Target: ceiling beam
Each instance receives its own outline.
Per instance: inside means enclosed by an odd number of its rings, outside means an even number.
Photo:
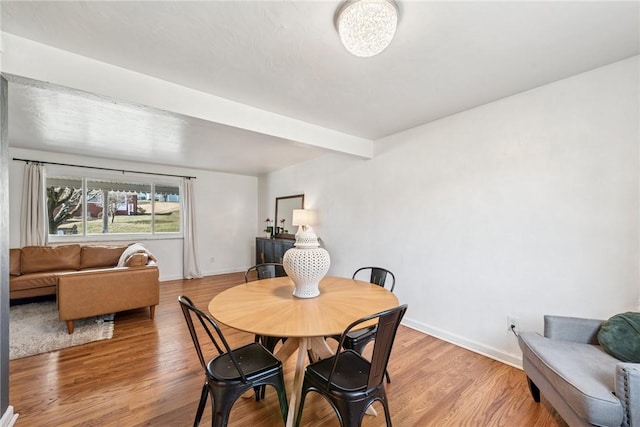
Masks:
[[[280,138],[311,146],[364,158],[373,158],[373,141],[340,132],[249,106],[210,94],[55,48],[7,33],[2,32],[1,71],[14,75],[68,87],[117,100],[130,102]]]

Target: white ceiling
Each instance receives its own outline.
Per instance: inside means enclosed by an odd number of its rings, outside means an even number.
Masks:
[[[399,1],[401,14],[395,39],[387,50],[373,58],[357,58],[343,50],[332,20],[340,1],[224,1],[50,2],[1,1],[1,31],[254,107],[349,135],[372,140],[635,55],[640,53],[640,2],[618,2],[501,2]],[[328,149],[191,117],[20,79],[11,79],[9,136],[11,146],[116,158],[128,158],[137,151],[152,154],[145,159],[150,162],[257,175],[324,154]]]
[[[229,172],[250,175],[257,175],[275,170],[325,154],[326,150],[263,134],[161,110],[114,100],[66,88],[9,75],[9,131],[10,145],[14,147],[51,152],[185,167]],[[48,161],[48,157],[28,160]]]

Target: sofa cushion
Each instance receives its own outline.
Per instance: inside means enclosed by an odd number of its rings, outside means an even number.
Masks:
[[[10,249],[10,276],[19,276],[21,273],[21,256],[22,252],[21,249]]]
[[[588,423],[600,426],[620,426],[623,419],[623,409],[619,399],[613,395],[616,365],[620,362],[606,353],[600,346],[596,345],[554,340],[532,333],[523,332],[518,339],[525,358],[540,371],[576,414]]]
[[[615,315],[603,323],[598,334],[598,340],[603,349],[612,356],[624,362],[636,363],[640,363],[640,313],[636,312],[628,312]]]
[[[65,271],[58,271],[54,272],[42,272],[12,277],[10,281],[10,291],[18,291],[36,288],[53,286],[57,286],[58,282],[58,275]],[[71,272],[76,270],[67,270]]]
[[[22,248],[22,255],[21,268],[22,274],[26,274],[40,272],[64,270],[78,270],[80,265],[80,245],[76,244],[53,247],[41,246],[27,246]]]
[[[80,269],[84,269],[104,267],[112,267],[116,266],[120,257],[127,246],[84,246],[81,248],[80,261]]]

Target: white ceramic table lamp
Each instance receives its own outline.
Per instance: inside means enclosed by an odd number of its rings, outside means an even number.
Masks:
[[[325,276],[329,269],[330,263],[330,258],[328,252],[324,249],[319,247],[318,239],[313,230],[311,225],[316,223],[317,218],[314,210],[296,209],[293,212],[292,225],[299,226],[294,247],[285,252],[283,260],[284,269],[295,285],[295,287],[293,295],[300,298],[312,298],[319,295],[318,283]]]

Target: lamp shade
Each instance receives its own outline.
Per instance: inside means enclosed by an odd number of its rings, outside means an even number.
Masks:
[[[316,225],[316,216],[314,211],[306,209],[294,209],[292,217],[292,225],[297,226]]]
[[[391,42],[396,32],[398,17],[398,11],[397,4],[392,0],[346,0],[340,7],[336,14],[336,26],[342,42],[346,49],[355,56],[368,57],[376,55],[383,51]]]

